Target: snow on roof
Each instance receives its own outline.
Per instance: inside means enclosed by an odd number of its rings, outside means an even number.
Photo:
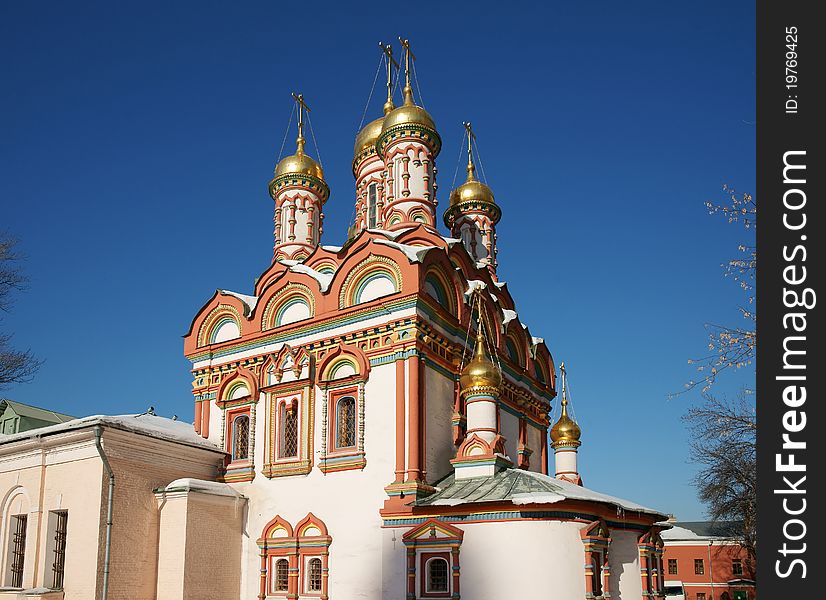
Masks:
[[[487,285],[484,281],[478,280],[467,280],[467,289],[465,292],[465,296],[470,296],[474,291],[487,289]]]
[[[451,247],[457,244],[462,243],[462,240],[458,238],[447,237],[445,236],[441,236],[443,240],[447,243],[449,247]]]
[[[218,291],[223,294],[228,295],[235,297],[243,302],[247,309],[247,314],[251,314],[253,312],[258,301],[258,297],[256,296],[247,295],[228,290],[219,289]]]
[[[535,346],[544,343],[544,338],[540,337],[532,336],[531,341],[532,345]]]
[[[290,266],[290,271],[305,274],[311,277],[317,281],[320,287],[321,292],[325,292],[328,290],[333,278],[333,274],[326,274],[315,270],[303,264],[297,263]]]
[[[408,228],[403,228],[392,231],[377,228],[365,230],[369,233],[373,233],[382,235],[391,240],[394,240],[404,233],[410,231],[415,228],[410,227]]]
[[[204,493],[212,495],[241,498],[245,497],[226,483],[224,483],[191,478],[181,478],[173,481],[163,488],[159,488],[159,492],[168,492],[189,491]]]
[[[392,247],[402,251],[411,262],[421,262],[428,251],[437,247],[430,245],[426,246],[414,246],[395,242],[390,240],[376,239],[375,243]]]
[[[171,442],[198,447],[219,452],[224,452],[217,446],[196,433],[192,424],[155,415],[145,414],[128,414],[126,415],[94,415],[72,420],[62,423],[6,436],[0,438],[0,445],[8,444],[25,439],[38,438],[70,431],[93,427],[98,425],[131,432]]]
[[[504,329],[512,321],[518,318],[517,312],[509,309],[502,309],[503,315],[504,316],[502,324]]]
[[[679,522],[671,521],[672,528],[662,533],[663,539],[676,540],[699,540],[715,538],[727,538],[738,537],[742,528],[742,522],[734,521],[721,521],[717,522],[711,521]]]
[[[334,253],[338,253],[342,248],[342,246],[326,245],[322,245],[321,248],[326,251]]]
[[[494,502],[509,501],[515,505],[542,504],[556,503],[565,500],[576,500],[609,504],[621,510],[648,514],[665,517],[665,514],[630,501],[597,492],[569,482],[535,472],[512,468],[502,470],[491,476],[455,480],[453,472],[437,484],[437,492],[415,502],[414,506],[452,506],[485,502]]]

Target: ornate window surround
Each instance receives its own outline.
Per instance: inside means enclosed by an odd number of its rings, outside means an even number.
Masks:
[[[352,470],[361,470],[367,465],[364,446],[365,402],[365,384],[369,377],[370,366],[369,361],[361,350],[353,346],[342,344],[338,348],[328,353],[320,360],[318,365],[319,381],[322,397],[321,405],[322,409],[322,445],[318,468],[325,473]],[[356,420],[355,435],[355,446],[343,448],[336,448],[336,404],[339,399],[348,395],[355,399]],[[336,378],[342,368],[348,369],[352,373]]]
[[[590,523],[580,530],[580,534],[584,546],[585,562],[585,598],[589,600],[596,598],[611,599],[610,588],[610,569],[608,557],[611,541],[610,532],[604,520],[600,519]],[[601,590],[595,589],[594,580],[598,576]],[[594,568],[595,561],[600,565],[600,573],[595,573]]]
[[[221,445],[228,456],[223,477],[224,481],[233,482],[252,481],[255,476],[254,458],[255,454],[255,438],[257,407],[259,392],[256,378],[252,372],[242,367],[238,367],[233,375],[228,378],[223,382],[218,390],[216,404],[222,410]],[[249,433],[247,459],[233,460],[233,446],[235,418],[245,415],[249,418]],[[247,394],[239,397],[232,397],[240,384],[246,387]]]
[[[274,517],[263,529],[261,538],[257,540],[261,559],[259,592],[258,596],[259,600],[274,596],[287,598],[312,597],[327,600],[329,596],[329,547],[333,541],[325,524],[311,512],[293,528],[287,520],[279,516]],[[308,574],[309,561],[315,558],[321,559],[321,591],[307,592],[306,578]],[[280,559],[287,559],[289,566],[288,587],[287,591],[275,591],[275,564]]]
[[[664,543],[659,533],[661,529],[653,527],[640,535],[638,539],[642,593],[643,598],[657,598],[661,600],[665,598],[664,591],[664,578],[662,574],[662,568],[664,548]]]
[[[402,536],[402,541],[406,548],[408,578],[406,584],[406,596],[407,600],[437,598],[450,598],[454,600],[460,600],[460,548],[464,533],[461,529],[434,518],[430,518],[411,529]],[[426,584],[427,571],[425,566],[432,558],[442,558],[447,560],[449,567],[449,579],[448,592],[428,592]]]

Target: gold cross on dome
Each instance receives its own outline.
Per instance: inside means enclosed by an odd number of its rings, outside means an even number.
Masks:
[[[298,135],[297,144],[299,152],[303,152],[304,147],[303,124],[304,126],[303,117],[304,110],[308,113],[311,112],[304,100],[303,94],[297,94],[292,91],[292,96],[298,107]]]
[[[399,40],[404,49],[405,53],[405,68],[406,86],[409,87],[410,85],[410,59],[416,60],[416,58],[413,54],[411,49],[409,40],[400,38],[399,36]]]

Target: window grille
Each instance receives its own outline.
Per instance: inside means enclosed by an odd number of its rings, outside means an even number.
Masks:
[[[280,559],[276,561],[275,570],[274,591],[288,591],[289,571],[288,559]]]
[[[448,564],[446,560],[441,558],[433,558],[427,564],[427,592],[448,592]]]
[[[356,431],[355,398],[348,396],[338,400],[337,405],[337,434],[336,447],[343,448],[355,446]]]
[[[293,407],[289,409],[286,404],[282,404],[280,409],[281,413],[281,437],[280,458],[297,457],[298,437],[298,422],[297,409]]]
[[[322,561],[318,558],[311,558],[308,563],[308,579],[307,590],[310,592],[320,592],[322,589]]]
[[[244,460],[249,458],[249,417],[246,415],[237,416],[233,421],[233,449],[232,456],[233,460]]]
[[[696,559],[694,560],[695,570],[695,574],[699,575],[703,575],[704,573],[704,563],[703,559]]]
[[[677,561],[676,559],[668,559],[668,574],[671,575],[678,575]]]
[[[12,544],[12,560],[10,568],[11,574],[11,578],[10,583],[12,587],[18,588],[22,587],[26,539],[27,515],[16,515],[12,517],[12,523],[14,530]]]
[[[377,184],[373,183],[368,188],[368,228],[375,228],[377,224]]]
[[[743,575],[743,568],[741,559],[732,559],[732,571],[733,575]]]
[[[54,511],[55,525],[54,550],[53,563],[53,576],[52,589],[63,589],[67,528],[68,515],[67,511]]]

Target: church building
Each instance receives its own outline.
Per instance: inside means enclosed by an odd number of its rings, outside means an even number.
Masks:
[[[508,213],[477,173],[474,132],[467,123],[467,178],[438,205],[436,161],[443,141],[431,115],[416,103],[411,82],[412,53],[405,39],[402,97],[396,106],[392,49],[386,46],[387,94],[382,115],[366,125],[356,136],[353,159],[355,219],[342,246],[323,245],[324,207],[333,200],[321,165],[307,152],[304,127],[308,104],[295,93],[298,132],[295,153],[279,161],[268,189],[274,205],[273,262],[246,292],[219,289],[196,314],[184,339],[184,353],[193,365],[194,425],[184,432],[144,417],[140,428],[123,417],[94,421],[101,454],[112,436],[123,446],[126,430],[169,446],[180,445],[191,469],[174,469],[174,456],[165,456],[167,468],[139,486],[111,487],[107,467],[93,471],[98,535],[95,597],[101,598],[105,567],[113,599],[365,599],[376,600],[541,598],[637,600],[663,598],[663,513],[585,487],[577,462],[582,432],[570,413],[565,365],[556,365],[547,344],[521,321],[514,299],[498,271],[496,226]],[[133,514],[132,527],[145,528],[157,543],[146,548],[146,592],[134,596],[116,583],[126,561],[107,562],[106,537],[127,536],[116,509],[106,530],[107,500],[122,494],[145,498],[147,508]],[[17,577],[14,566],[20,555],[16,516],[6,500],[2,510],[2,590],[50,585],[43,579]],[[0,495],[14,498],[14,472],[31,467],[20,452],[32,452],[34,437],[22,434],[0,441]],[[72,545],[73,509],[68,507],[65,554],[86,551]],[[43,575],[53,557],[45,546],[36,559]],[[27,538],[49,545],[47,526]],[[91,598],[71,592],[67,569],[64,598]],[[94,438],[86,436],[89,460],[96,460]],[[27,527],[44,516],[36,506]],[[129,478],[127,465],[113,478]],[[81,485],[65,476],[61,485]]]

